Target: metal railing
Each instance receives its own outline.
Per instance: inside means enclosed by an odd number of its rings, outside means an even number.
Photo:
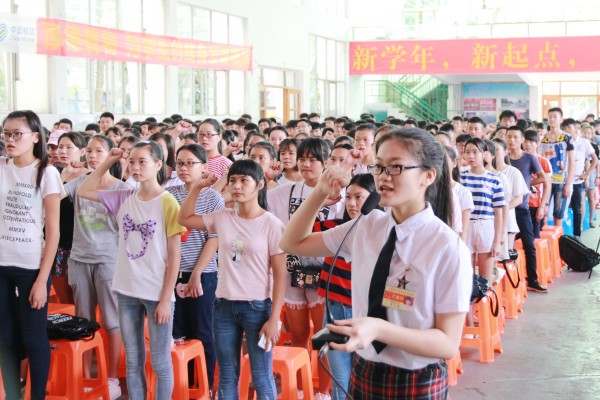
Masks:
[[[447,86],[440,83],[433,78],[421,81],[415,80],[409,81],[409,78],[404,78],[403,83],[410,83],[411,89],[407,88],[404,84],[394,84],[388,81],[381,80],[369,81],[365,81],[365,103],[391,103],[404,111],[407,115],[415,117],[421,120],[434,121],[436,120],[447,119],[446,111],[447,97]],[[417,90],[424,94],[423,98],[413,93]]]

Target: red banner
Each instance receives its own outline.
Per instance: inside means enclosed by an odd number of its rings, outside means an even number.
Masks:
[[[55,19],[39,18],[37,24],[37,53],[46,55],[78,57],[116,61],[147,63],[220,70],[252,71],[252,47],[230,45],[172,37],[131,32],[76,23]]]
[[[579,72],[600,70],[600,52],[592,50],[600,48],[600,36],[584,37],[521,38],[501,39],[483,39],[447,40],[350,42],[350,75],[387,74],[480,74],[503,73],[544,72]]]

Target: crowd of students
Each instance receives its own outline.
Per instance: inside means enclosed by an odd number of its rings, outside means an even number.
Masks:
[[[431,122],[390,118],[378,123],[366,113],[358,121],[308,114],[282,125],[263,117],[255,125],[248,114],[236,119],[191,121],[176,114],[159,122],[154,118],[132,123],[106,112],[78,133],[69,119],[62,119],[48,132],[33,111],[14,111],[3,120],[0,147],[0,307],[5,311],[0,330],[0,366],[8,399],[21,398],[21,360],[28,357],[32,399],[44,399],[51,353],[46,333],[47,301],[51,283],[61,301],[74,303],[77,315],[94,320],[99,306],[108,340],[108,371],[111,400],[122,394],[117,374],[121,346],[125,345],[128,395],[134,400],[146,397],[144,320],[147,315],[152,366],[157,377],[156,399],[170,399],[174,381],[170,355],[173,338],[200,339],[205,348],[209,386],[213,389],[216,362],[219,366],[218,393],[219,399],[237,399],[242,341],[245,336],[254,387],[259,399],[276,399],[271,350],[283,329],[291,333],[291,345],[310,349],[310,323],[350,337],[346,344],[332,344],[326,359],[338,386],[321,365],[314,399],[345,399],[347,390],[353,398],[445,398],[448,390],[445,362],[457,351],[469,306],[473,271],[491,280],[503,279],[497,261],[509,258],[516,238],[521,238],[526,257],[529,290],[548,292],[537,280],[534,240],[549,216],[559,225],[571,204],[575,236],[581,235],[583,202],[588,197],[591,227],[595,226],[600,121],[564,119],[560,108],[551,108],[545,122],[534,123],[508,111],[501,112],[498,125],[487,124],[478,117]],[[357,221],[364,203],[376,191],[381,197],[378,208]],[[336,324],[328,326],[325,314],[325,282],[331,279],[329,308]],[[335,264],[332,257],[346,237]]]

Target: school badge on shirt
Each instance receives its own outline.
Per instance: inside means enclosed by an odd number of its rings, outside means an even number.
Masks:
[[[396,309],[396,310],[412,312],[413,310],[414,304],[416,297],[416,292],[406,289],[406,286],[411,282],[406,278],[406,273],[409,269],[408,267],[401,278],[394,278],[398,281],[397,286],[386,285],[382,303],[384,307]]]

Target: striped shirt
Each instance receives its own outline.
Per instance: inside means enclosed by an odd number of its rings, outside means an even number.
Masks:
[[[229,168],[232,163],[232,161],[225,157],[221,155],[217,155],[208,159],[208,171],[212,173],[219,179],[228,172]]]
[[[342,257],[338,257],[334,266],[331,278],[329,292],[329,299],[343,304],[348,306],[352,306],[351,287],[351,263],[347,261]],[[334,257],[326,257],[323,264],[319,282],[318,295],[325,298],[325,292],[330,271],[332,271],[331,265]],[[344,222],[339,220],[329,220],[325,221],[314,223],[313,232],[320,232],[334,227]]]
[[[493,173],[487,170],[482,174],[478,175],[469,170],[461,172],[461,184],[471,191],[473,198],[474,208],[471,214],[471,220],[490,219],[494,219],[494,208],[500,208],[506,205],[503,186],[499,177]]]
[[[208,239],[219,237],[215,234],[209,234],[208,232],[191,229],[187,241],[181,241],[181,252],[180,271],[187,272],[192,272]],[[219,193],[212,189],[206,189],[201,192],[196,202],[195,213],[201,215],[224,209],[224,202],[222,197]],[[183,184],[179,186],[173,186],[166,189],[175,197],[179,204],[183,202],[188,194]],[[217,254],[215,253],[206,267],[203,272],[217,272]]]

